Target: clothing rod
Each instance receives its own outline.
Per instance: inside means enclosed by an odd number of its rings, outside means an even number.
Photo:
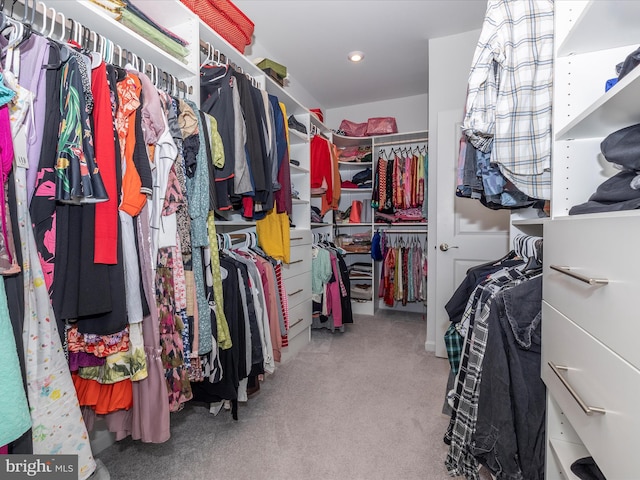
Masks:
[[[409,234],[428,233],[427,229],[412,230],[408,229],[395,229],[389,228],[391,229],[383,229],[385,233],[398,234]]]
[[[414,140],[411,140],[403,142],[402,141],[398,142],[394,142],[376,143],[375,144],[376,147],[381,146],[397,146],[409,144],[414,143],[420,143],[427,142],[428,144],[428,137],[424,138],[422,138]]]

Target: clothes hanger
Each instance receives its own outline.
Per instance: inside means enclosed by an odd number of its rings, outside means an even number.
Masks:
[[[24,6],[23,15],[21,19],[20,18],[20,22],[24,24],[27,23],[27,16],[28,18],[30,8],[29,7],[29,0],[24,0]],[[16,1],[14,1],[12,5],[12,10],[16,3]],[[12,13],[13,15],[13,10]]]
[[[62,18],[61,27],[61,31],[60,35],[58,39],[60,43],[65,43],[66,39],[65,40],[66,32],[66,19],[63,13],[58,11],[58,15]]]
[[[202,68],[209,63],[210,59],[212,59],[212,47],[210,43],[208,42],[206,42],[207,48],[207,52],[205,60],[201,63],[199,68],[201,69]]]
[[[36,22],[32,21],[32,26],[39,34],[44,35],[47,29],[47,24],[48,20],[47,16],[48,8],[47,8],[45,3],[41,1],[38,1],[36,5],[35,10],[37,11],[38,7],[42,6],[43,13],[42,14],[42,22],[43,22],[39,29],[34,27],[35,23]]]
[[[91,46],[91,51],[89,52],[89,56],[91,59],[91,64],[92,68],[96,68],[103,62],[104,56],[99,44],[99,38],[97,33],[89,29],[89,41],[86,43]],[[90,41],[93,37],[93,42]]]
[[[229,65],[228,63],[224,64],[220,61],[221,52],[215,48],[214,53],[212,58],[212,62],[214,66],[218,67],[222,67],[225,69],[221,73],[212,78],[207,81],[212,82],[217,80],[226,76],[228,71]]]
[[[0,9],[0,32],[4,31],[4,30],[8,25],[8,19],[9,17],[3,12],[1,8]]]
[[[122,56],[123,50],[121,46],[120,45],[116,45],[113,51],[113,62],[110,63],[116,62],[115,61],[115,49],[117,49],[118,53],[118,62],[117,64],[119,68],[123,69],[122,60]]]

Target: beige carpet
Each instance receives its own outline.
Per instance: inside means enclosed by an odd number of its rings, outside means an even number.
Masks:
[[[300,479],[398,479],[449,480],[444,464],[447,448],[442,439],[449,419],[441,413],[449,362],[424,351],[426,325],[420,316],[404,314],[398,310],[381,312],[377,317],[357,316],[353,325],[347,325],[344,333],[313,330],[311,343],[292,360],[282,365],[261,384],[261,391],[239,408],[239,421],[233,421],[229,412],[224,410],[214,417],[203,405],[190,404],[182,411],[172,415],[172,438],[163,445],[144,444],[127,439],[110,447],[98,455],[109,471],[112,479],[194,480],[199,479],[277,480]]]

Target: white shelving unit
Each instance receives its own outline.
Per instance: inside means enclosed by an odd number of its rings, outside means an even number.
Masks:
[[[193,79],[198,73],[198,51],[192,48],[186,62],[177,59],[118,21],[110,14],[103,9],[88,0],[49,0],[46,4],[65,14],[67,19],[72,19],[111,40],[119,45],[124,49],[129,49],[134,53],[181,80]],[[198,18],[181,2],[177,1],[159,0],[158,5],[172,8],[154,8],[154,19],[168,29],[186,40],[193,46],[197,38],[194,34],[197,30]]]
[[[637,19],[640,14],[640,2],[604,0],[592,1],[559,0],[555,2],[556,42],[554,90],[554,122],[555,138],[553,152],[551,218],[541,222],[544,231],[543,344],[541,375],[547,386],[547,459],[546,476],[548,480],[576,478],[570,471],[571,464],[581,457],[592,456],[607,478],[634,478],[640,470],[640,461],[622,439],[634,436],[640,422],[636,410],[623,400],[634,397],[640,386],[640,366],[634,345],[611,336],[610,332],[627,330],[636,324],[633,303],[638,287],[636,262],[623,260],[627,255],[632,258],[640,214],[639,210],[568,216],[571,207],[585,202],[605,180],[619,172],[600,154],[600,144],[607,135],[621,128],[640,123],[640,70],[636,68],[605,94],[605,81],[616,76],[615,67],[637,48],[640,29]],[[586,278],[607,278],[607,285],[584,283],[552,267],[564,266]],[[590,413],[579,406],[576,395],[588,404],[602,407],[605,413]],[[518,229],[538,224],[534,219],[520,221]],[[559,372],[552,372],[551,364],[560,365]],[[612,258],[614,249],[619,258]]]
[[[349,207],[353,207],[353,202],[361,202],[362,206],[360,222],[350,222],[348,217],[343,219],[338,219],[334,216],[334,236],[367,233],[372,235],[372,215],[371,200],[372,188],[341,188],[341,194],[339,210],[345,212]],[[375,314],[375,284],[373,275],[350,275],[351,286],[358,285],[368,285],[371,292],[371,300],[360,300],[352,299],[352,310],[354,314],[371,315]],[[340,172],[341,181],[350,181],[358,173],[373,168],[373,161],[360,162],[356,161],[348,162],[339,160],[338,165]],[[368,148],[371,156],[373,155],[372,138],[366,137],[362,138],[348,137],[335,134],[331,137],[333,142],[338,148],[357,147]],[[375,270],[370,251],[365,252],[349,252],[346,261],[348,266],[358,263],[370,264],[373,273]]]
[[[335,221],[334,228],[335,234],[369,232],[372,236],[376,229],[393,233],[394,230],[400,230],[404,235],[409,231],[415,231],[416,235],[427,236],[427,222],[410,222],[376,223],[374,210],[371,206],[373,188],[341,188],[340,210],[344,211],[355,201],[363,201],[361,222],[353,223],[344,218],[340,221]],[[428,131],[423,131],[368,137],[346,137],[333,134],[333,142],[337,147],[342,148],[358,146],[371,148],[371,162],[338,162],[342,180],[350,180],[357,173],[367,168],[371,169],[374,182],[378,156],[381,148],[407,147],[419,144],[424,145],[428,143]],[[365,253],[349,253],[348,264],[359,262],[367,262],[371,263],[373,273],[371,277],[353,277],[352,281],[371,284],[372,301],[355,301],[351,303],[354,313],[369,315],[374,315],[378,308],[388,308],[378,299],[377,292],[380,273],[378,264],[371,257],[370,251]],[[398,307],[415,313],[424,313],[424,304],[411,303],[404,307]]]

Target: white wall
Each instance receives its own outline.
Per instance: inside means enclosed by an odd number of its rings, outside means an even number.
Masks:
[[[437,174],[437,121],[439,112],[455,109],[464,109],[469,73],[476,45],[480,34],[480,30],[474,30],[460,34],[432,39],[429,42],[429,122],[431,126],[429,130],[429,186],[428,190],[429,212],[429,239],[437,239],[437,226],[435,216],[437,212],[436,186]],[[427,295],[429,302],[427,309],[427,336],[426,349],[435,350],[436,321],[438,313],[435,307],[435,275],[430,275],[428,279]],[[428,265],[436,265],[436,250],[429,248]]]
[[[369,117],[384,117],[386,116],[395,117],[399,132],[403,133],[426,130],[428,129],[428,115],[429,95],[420,95],[349,106],[324,110],[324,122],[326,126],[332,129],[338,129],[340,122],[344,119],[359,123],[366,122]]]
[[[303,87],[290,76],[285,81],[285,89],[287,93],[302,105],[307,108],[316,108],[320,103]],[[255,41],[254,43],[246,48],[244,55],[253,61],[257,58],[269,58],[273,59],[278,57],[272,54]]]

